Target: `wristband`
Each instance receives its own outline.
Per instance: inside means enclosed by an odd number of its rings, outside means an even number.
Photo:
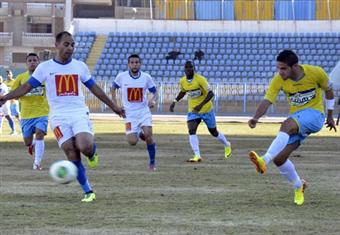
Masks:
[[[326,109],[329,110],[334,110],[335,101],[334,97],[333,99],[326,99]]]

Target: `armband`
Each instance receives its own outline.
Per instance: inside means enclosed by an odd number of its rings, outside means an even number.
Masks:
[[[335,101],[334,97],[333,99],[326,99],[326,109],[329,110],[334,110]]]

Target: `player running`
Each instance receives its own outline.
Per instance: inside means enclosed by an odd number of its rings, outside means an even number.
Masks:
[[[289,116],[281,125],[279,132],[267,151],[263,156],[259,156],[256,152],[252,151],[249,154],[250,160],[255,164],[257,172],[264,174],[269,163],[272,159],[285,179],[292,184],[295,190],[294,203],[301,206],[304,202],[304,191],[306,187],[306,182],[302,180],[296,171],[294,164],[288,159],[291,153],[299,147],[303,140],[312,133],[316,133],[322,129],[325,119],[322,92],[325,91],[327,115],[326,123],[328,128],[336,130],[335,124],[332,116],[335,102],[331,84],[326,73],[321,67],[309,65],[299,65],[297,56],[292,50],[283,50],[277,57],[277,68],[278,72],[271,81],[265,96],[258,107],[253,117],[247,122],[251,128],[255,128],[258,121],[267,111],[271,104],[275,102],[277,96],[282,89],[288,99],[290,106]]]
[[[112,86],[112,98],[115,104],[116,102],[116,89],[121,89],[121,97],[122,103],[126,116],[125,121],[127,141],[131,145],[136,145],[139,139],[145,140],[149,156],[149,171],[156,171],[156,164],[155,160],[156,150],[156,145],[153,139],[152,126],[152,115],[150,109],[155,106],[158,95],[155,83],[150,75],[140,70],[141,64],[140,58],[137,54],[133,54],[128,57],[128,64],[129,70],[118,74]],[[152,93],[152,97],[148,100],[147,96],[148,92]]]
[[[2,130],[3,120],[4,117],[8,120],[10,128],[11,128],[11,132],[10,134],[12,135],[16,133],[15,126],[15,124],[10,114],[10,106],[9,102],[5,102],[0,108],[0,134],[2,134]],[[8,93],[8,89],[9,90],[6,84],[4,83],[3,78],[4,77],[0,76],[0,98]]]
[[[187,124],[189,132],[189,141],[192,149],[195,155],[187,161],[195,163],[203,161],[200,153],[198,136],[196,134],[197,129],[202,120],[204,121],[211,135],[217,138],[224,146],[225,153],[223,158],[227,159],[231,156],[232,152],[231,145],[222,132],[218,131],[216,125],[215,112],[214,114],[212,100],[214,96],[213,92],[210,88],[206,78],[196,73],[192,61],[187,61],[185,64],[185,76],[182,77],[179,83],[180,87],[180,91],[179,93],[170,106],[170,112],[174,112],[174,108],[176,103],[180,100],[188,93],[188,105]]]
[[[14,99],[13,99],[11,100],[10,101],[10,107],[11,115],[12,117],[16,117],[20,124],[20,118],[19,104],[18,100]],[[13,78],[13,74],[11,70],[6,70],[7,77],[6,84],[8,86],[9,90],[9,92],[13,90],[13,85],[15,81]],[[16,134],[16,131],[15,133],[12,134]]]
[[[73,37],[69,32],[64,31],[57,34],[55,44],[57,53],[55,57],[56,58],[40,63],[28,81],[15,90],[0,99],[0,105],[11,99],[20,97],[32,90],[32,89],[40,86],[45,83],[47,99],[50,107],[50,124],[60,147],[64,152],[69,160],[73,162],[78,168],[78,175],[77,179],[85,194],[81,202],[91,202],[95,200],[96,196],[87,178],[85,169],[81,161],[81,153],[85,155],[91,169],[97,167],[99,158],[96,149],[96,145],[94,141],[94,136],[91,123],[89,119],[89,110],[85,103],[85,98],[82,91],[81,82],[98,98],[112,109],[116,113],[121,116],[125,116],[123,110],[110,100],[101,88],[95,82],[91,76],[85,63],[71,58],[75,48],[75,43]]]
[[[28,151],[30,155],[35,155],[33,165],[33,170],[42,170],[41,163],[44,155],[45,149],[44,137],[47,133],[48,117],[49,112],[49,108],[48,103],[46,97],[45,85],[43,83],[42,85],[34,88],[29,92],[25,95],[19,98],[21,109],[21,121],[20,121],[25,145],[28,147]],[[27,71],[17,76],[12,86],[12,90],[16,89],[20,86],[26,83],[35,70],[39,63],[39,58],[37,54],[33,53],[29,53],[26,58]]]

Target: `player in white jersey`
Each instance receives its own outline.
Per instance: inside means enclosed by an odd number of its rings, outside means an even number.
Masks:
[[[42,63],[36,68],[29,81],[0,99],[0,105],[8,100],[21,97],[33,88],[45,83],[47,98],[50,108],[50,122],[51,126],[59,145],[65,153],[68,159],[74,163],[78,169],[78,175],[77,179],[85,194],[85,196],[82,202],[90,202],[95,201],[96,197],[88,180],[86,174],[85,169],[81,161],[81,153],[85,155],[91,168],[95,168],[98,164],[98,156],[96,152],[96,146],[94,139],[91,123],[89,119],[89,110],[85,103],[85,99],[81,87],[81,82],[98,98],[112,109],[116,113],[121,116],[125,116],[123,110],[109,99],[99,86],[95,83],[90,74],[88,68],[83,62],[71,58],[74,51],[75,43],[71,34],[66,31],[56,34],[56,45],[57,53],[55,58]]]
[[[10,114],[10,104],[9,102],[5,102],[0,108],[0,135],[2,132],[3,119],[4,117],[8,120],[11,130],[11,134],[15,134],[15,125],[13,120]],[[9,90],[7,86],[3,81],[3,77],[1,75],[0,77],[0,98],[8,93]]]
[[[140,138],[146,142],[147,148],[149,155],[149,171],[156,171],[155,162],[156,146],[152,136],[152,115],[150,109],[155,106],[158,95],[155,83],[150,75],[141,71],[140,69],[141,65],[140,57],[136,54],[131,54],[128,59],[128,64],[129,70],[118,74],[112,86],[112,96],[114,103],[117,103],[116,98],[116,89],[121,89],[122,98],[121,98],[126,117],[125,121],[127,140],[130,145],[136,145],[139,139]],[[148,92],[153,93],[152,97],[148,100]]]

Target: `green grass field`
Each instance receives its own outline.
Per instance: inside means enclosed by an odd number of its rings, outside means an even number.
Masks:
[[[0,142],[0,234],[163,234],[328,234],[340,234],[340,199],[339,134],[324,129],[320,133],[309,138],[291,158],[299,174],[309,182],[305,197],[305,204],[300,207],[293,205],[293,190],[283,178],[272,163],[265,175],[258,175],[247,157],[249,150],[255,150],[264,153],[279,129],[279,124],[261,124],[254,130],[249,129],[245,123],[218,123],[218,127],[231,141],[233,149],[233,157],[226,162],[223,158],[223,146],[209,135],[204,125],[199,127],[200,146],[204,161],[198,165],[185,162],[191,155],[186,126],[185,122],[158,121],[154,123],[154,133],[158,148],[157,157],[158,164],[156,172],[147,172],[148,155],[144,143],[140,142],[137,146],[132,147],[126,143],[123,123],[119,121],[100,120],[94,122],[94,126],[100,159],[99,169],[86,171],[97,195],[97,201],[90,204],[81,204],[82,192],[77,182],[73,182],[67,185],[56,185],[48,175],[48,168],[55,160],[66,159],[50,132],[46,142],[46,153],[43,163],[44,170],[40,172],[32,171],[32,160],[28,155],[20,137],[1,136]],[[10,132],[6,128],[2,134]]]

